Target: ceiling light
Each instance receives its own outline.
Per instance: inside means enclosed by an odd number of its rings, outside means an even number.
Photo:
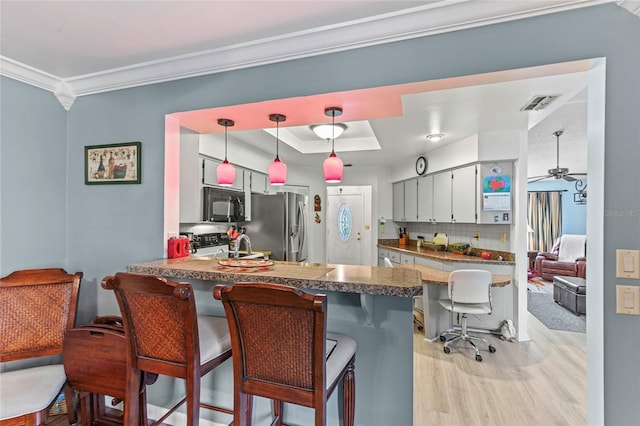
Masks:
[[[218,185],[223,186],[233,186],[235,179],[235,168],[228,162],[227,157],[227,131],[228,127],[234,126],[234,121],[229,119],[218,119],[218,124],[225,127],[225,157],[223,162],[218,166],[216,171],[218,183]]]
[[[310,126],[311,130],[319,137],[323,139],[337,138],[346,130],[347,126],[341,123],[336,124],[328,124],[314,125]],[[339,113],[335,115],[340,115]]]
[[[279,114],[271,114],[269,117],[270,120],[276,122],[276,156],[273,162],[269,165],[268,170],[268,174],[271,185],[284,185],[286,182],[287,172],[287,168],[286,164],[282,162],[279,158],[279,123],[286,121],[286,116]]]
[[[439,142],[445,135],[441,133],[436,133],[438,134],[430,134],[426,136],[427,139],[432,142]]]
[[[325,115],[332,117],[332,150],[330,156],[323,162],[323,170],[326,183],[336,183],[341,181],[343,172],[343,163],[341,159],[337,157],[334,151],[335,137],[334,133],[339,127],[335,125],[335,115],[342,115],[342,109],[338,107],[332,107],[325,109]]]

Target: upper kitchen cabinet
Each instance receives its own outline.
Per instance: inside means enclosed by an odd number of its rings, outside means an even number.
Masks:
[[[435,222],[444,223],[450,223],[452,219],[451,206],[451,200],[452,176],[450,171],[439,173],[433,175],[433,217]]]
[[[203,158],[203,178],[202,183],[206,185],[219,186],[217,182],[217,166],[222,163],[222,161],[209,158]],[[244,191],[244,176],[243,169],[236,166],[236,173],[234,183],[233,185],[227,188],[236,190],[240,191]]]
[[[393,220],[401,222],[416,222],[418,219],[418,192],[417,179],[416,178],[405,181],[393,183]]]
[[[426,222],[431,223],[435,222],[434,209],[434,195],[433,191],[434,183],[434,179],[433,175],[426,175],[428,176],[417,178],[417,208],[418,222]]]
[[[180,187],[179,202],[180,200],[179,221],[182,223],[196,223],[202,221],[202,168],[200,163],[198,141],[198,134],[182,133],[180,147]]]
[[[452,222],[459,223],[476,223],[476,165],[456,169],[452,171],[452,193],[451,197],[452,203]]]
[[[269,179],[267,174],[262,173],[253,171],[251,174],[251,192],[261,194],[273,194],[277,193],[277,188],[269,183]]]
[[[433,195],[434,204],[433,209],[435,221],[442,223],[476,223],[476,166],[473,165],[433,175]]]

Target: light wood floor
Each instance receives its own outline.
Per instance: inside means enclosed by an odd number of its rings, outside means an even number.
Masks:
[[[414,426],[439,425],[466,426],[472,425],[507,426],[586,425],[586,334],[549,330],[534,317],[529,315],[530,342],[511,343],[492,336],[488,337],[497,350],[493,355],[482,349],[483,362],[475,361],[473,351],[454,347],[448,355],[443,352],[441,342],[425,342],[422,332],[414,331]],[[68,425],[65,416],[54,416],[46,424],[56,426]]]
[[[493,336],[487,337],[498,350],[493,354],[481,349],[483,362],[475,361],[473,350],[454,347],[448,355],[443,352],[442,343],[425,341],[422,334],[416,331],[414,337],[414,425],[460,425],[521,426],[586,425],[586,334],[561,331],[549,330],[533,316],[529,314],[529,330],[532,341],[514,343],[503,341]]]

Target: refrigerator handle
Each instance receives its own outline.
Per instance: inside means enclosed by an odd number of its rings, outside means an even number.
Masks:
[[[298,203],[298,221],[299,227],[298,231],[299,237],[299,243],[298,252],[301,253],[303,248],[305,244],[306,232],[306,219],[304,216],[304,204],[301,200]]]

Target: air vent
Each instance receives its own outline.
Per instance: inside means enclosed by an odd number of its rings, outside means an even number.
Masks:
[[[550,95],[542,96],[538,95],[535,96],[521,108],[521,111],[537,111],[541,110],[545,108],[552,102],[561,95]]]

